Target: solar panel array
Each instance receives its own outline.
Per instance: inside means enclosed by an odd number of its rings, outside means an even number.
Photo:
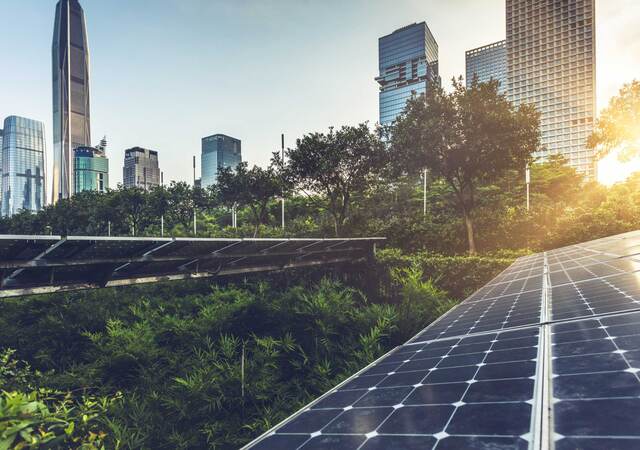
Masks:
[[[355,261],[372,255],[377,242],[382,242],[382,238],[332,239],[215,239],[107,237],[15,236],[5,235],[0,237],[0,297],[131,284],[156,281],[241,274]]]
[[[246,447],[254,449],[360,449],[364,450],[463,449],[577,449],[588,450],[640,448],[640,232],[632,232],[521,258],[502,273],[403,345],[371,364]]]

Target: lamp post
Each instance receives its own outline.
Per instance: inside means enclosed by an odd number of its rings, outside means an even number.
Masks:
[[[281,205],[281,227],[284,231],[285,225],[285,205],[284,192],[282,192]],[[281,134],[281,161],[284,168],[284,134],[285,133]]]
[[[424,169],[423,172],[423,216],[425,216],[426,218],[427,210],[427,169]]]
[[[528,163],[527,163],[525,171],[526,192],[526,207],[528,213],[530,209],[530,168]]]

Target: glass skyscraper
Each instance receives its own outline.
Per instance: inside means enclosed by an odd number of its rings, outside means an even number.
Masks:
[[[379,85],[379,120],[381,125],[390,125],[404,110],[408,99],[413,95],[419,95],[426,92],[430,85],[440,85],[440,79],[438,73],[438,44],[424,21],[401,28],[386,36],[379,38],[379,76],[375,78]]]
[[[506,16],[508,71],[508,96],[515,105],[526,103],[534,104],[541,113],[541,141],[544,148],[535,155],[543,159],[551,155],[564,155],[572,166],[592,180],[595,176],[595,151],[586,148],[586,141],[593,128],[596,108],[595,85],[595,0],[547,0],[541,1],[519,0],[506,0]]]
[[[201,170],[201,187],[204,188],[216,184],[218,171],[221,168],[235,168],[242,161],[241,152],[241,140],[222,134],[216,134],[202,139]]]
[[[475,76],[480,83],[492,80],[497,80],[499,83],[499,92],[504,95],[507,90],[507,56],[506,41],[503,40],[474,49],[467,51],[465,55],[466,69],[466,86],[469,88]]]
[[[15,116],[5,118],[2,143],[2,180],[1,187],[2,207],[2,216],[10,216],[21,210],[38,211],[44,207],[45,201],[45,145],[44,126],[42,122]]]
[[[139,187],[147,190],[155,186],[160,186],[160,172],[158,160],[158,152],[153,150],[137,147],[125,150],[125,155],[123,171],[123,183],[125,187]]]
[[[102,149],[90,147],[77,147],[74,151],[74,192],[76,193],[89,190],[93,191],[106,192],[109,186],[108,159]]]
[[[56,202],[59,198],[67,198],[73,194],[73,152],[76,147],[91,146],[90,127],[89,62],[89,53],[84,15],[78,0],[59,0],[56,6],[55,21],[52,50],[53,100],[53,130],[54,144],[52,201]]]

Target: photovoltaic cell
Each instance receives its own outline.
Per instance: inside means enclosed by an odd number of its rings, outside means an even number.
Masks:
[[[552,287],[552,320],[563,320],[636,309],[640,308],[640,274],[624,274],[603,278],[595,278],[590,280]]]
[[[495,331],[507,328],[538,324],[540,320],[541,308],[541,290],[526,292],[485,300],[468,303],[464,302],[440,320],[413,339],[415,341],[423,341],[490,331]]]
[[[595,449],[640,448],[640,317],[640,313],[631,313],[616,316],[552,325],[553,383],[553,413],[556,436],[556,449]]]

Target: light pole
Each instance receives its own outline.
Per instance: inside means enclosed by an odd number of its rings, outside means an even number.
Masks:
[[[193,217],[193,231],[194,237],[197,237],[197,223],[196,212],[195,201],[194,200],[194,202]],[[193,159],[193,183],[194,193],[195,194],[196,182],[196,157],[194,154]],[[195,195],[194,195],[194,199],[195,200]]]
[[[285,225],[285,203],[284,192],[282,192],[281,205],[281,227],[284,231]],[[284,133],[282,133],[281,136],[281,162],[283,169],[284,167]]]
[[[526,207],[528,213],[530,209],[530,168],[528,163],[527,163],[525,171],[526,192]]]
[[[427,210],[427,169],[424,169],[423,172],[423,216],[425,216],[426,218]]]
[[[164,202],[164,186],[163,173],[161,170],[160,176],[161,188],[163,193],[163,197],[162,198]],[[161,237],[165,236],[164,235],[164,216],[165,215],[161,214]],[[164,206],[163,209],[164,211]]]

